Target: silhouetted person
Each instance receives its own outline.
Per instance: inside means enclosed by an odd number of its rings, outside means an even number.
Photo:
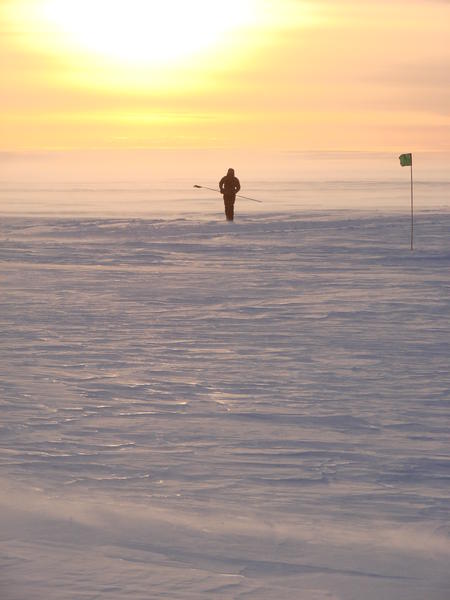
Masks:
[[[235,175],[234,169],[229,168],[226,176],[225,176],[220,180],[219,185],[220,192],[223,194],[224,200],[226,220],[233,221],[234,217],[234,206],[236,195],[239,191],[241,186],[239,180]]]

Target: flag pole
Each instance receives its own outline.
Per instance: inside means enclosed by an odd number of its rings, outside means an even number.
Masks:
[[[412,153],[406,153],[399,156],[400,163],[401,167],[410,166],[411,188],[411,224],[410,247],[411,252],[414,248],[414,207],[413,202],[414,198],[413,193],[413,162]]]
[[[413,172],[412,159],[412,155],[411,157],[411,243],[410,250],[413,251],[414,235],[414,215],[413,196]]]

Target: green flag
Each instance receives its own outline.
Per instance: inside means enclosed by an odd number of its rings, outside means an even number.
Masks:
[[[399,156],[400,163],[402,167],[407,166],[412,166],[412,154],[410,153],[406,153],[408,154],[403,154]]]

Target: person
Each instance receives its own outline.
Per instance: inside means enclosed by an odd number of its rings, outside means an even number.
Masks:
[[[225,210],[226,219],[229,221],[233,221],[234,217],[234,206],[236,195],[239,191],[241,187],[239,179],[235,175],[235,170],[229,167],[227,174],[220,180],[219,185],[220,192],[223,194]]]

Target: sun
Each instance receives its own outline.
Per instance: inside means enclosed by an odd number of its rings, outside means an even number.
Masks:
[[[280,34],[292,27],[300,19],[306,22],[308,2],[303,0],[195,0],[0,0],[0,17],[15,33],[15,44],[33,56],[43,58],[48,66],[34,75],[41,81],[71,87],[108,90],[143,91],[156,95],[171,91],[175,94],[199,90],[206,92],[220,87],[221,77],[226,77],[236,70],[249,68],[266,56]]]
[[[55,45],[68,51],[89,53],[113,61],[138,65],[154,65],[158,67],[191,60],[195,56],[207,53],[222,45],[231,44],[238,31],[252,26],[258,17],[258,0],[229,0],[225,2],[212,0],[37,0],[34,5],[34,19],[40,21],[44,30],[48,32]]]

